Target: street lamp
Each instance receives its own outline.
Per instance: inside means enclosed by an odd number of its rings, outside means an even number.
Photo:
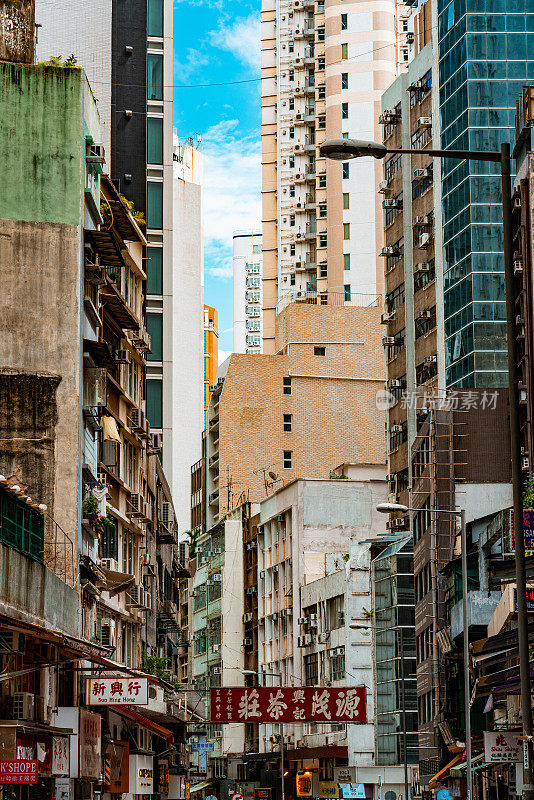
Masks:
[[[284,723],[280,721],[281,743],[280,758],[281,780],[281,800],[285,800],[285,778],[288,773],[285,771],[284,762]],[[258,686],[260,685],[260,675],[267,676],[278,677],[280,681],[280,686],[282,686],[282,673],[267,672],[250,670],[245,669],[240,671],[244,675],[256,675]]]
[[[409,788],[408,771],[407,742],[406,711],[405,678],[405,665],[403,635],[403,628],[399,625],[399,642],[401,670],[401,707],[403,735],[402,733],[403,749],[404,776],[405,800],[410,800]],[[386,628],[377,628],[371,625],[367,625],[349,624],[349,629],[354,630],[373,630],[376,632],[388,632],[392,629]]]
[[[468,601],[467,578],[467,540],[465,510],[431,509],[431,513],[442,513],[461,518],[461,544],[462,554],[461,558],[462,572],[462,587],[463,625],[464,629],[463,644],[464,672],[464,699],[465,721],[466,755],[467,773],[467,800],[471,800],[472,784],[472,759],[471,736],[470,703],[469,647],[468,626]],[[395,512],[405,513],[410,511],[415,512],[420,510],[397,503],[383,503],[376,506],[377,511],[388,514]]]
[[[319,148],[320,154],[328,158],[340,161],[365,156],[383,158],[388,154],[413,154],[462,160],[474,160],[500,163],[501,169],[504,263],[506,300],[509,404],[510,408],[510,433],[513,497],[518,629],[518,648],[520,672],[522,723],[525,753],[525,779],[523,797],[534,798],[534,786],[531,762],[532,756],[533,722],[532,718],[526,589],[525,549],[523,523],[522,474],[520,444],[519,397],[516,349],[517,336],[514,291],[511,186],[510,155],[510,143],[502,143],[499,151],[451,150],[424,150],[387,148],[381,143],[351,139],[336,139],[324,142]]]

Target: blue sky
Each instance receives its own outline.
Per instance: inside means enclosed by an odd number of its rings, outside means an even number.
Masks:
[[[174,0],[174,124],[179,138],[201,133],[204,156],[204,233],[205,255],[205,302],[216,307],[219,313],[219,346],[224,351],[232,351],[233,333],[232,237],[234,230],[261,229],[260,81],[228,85],[231,81],[247,81],[260,76],[260,0]],[[227,85],[195,88],[191,84],[223,83]]]

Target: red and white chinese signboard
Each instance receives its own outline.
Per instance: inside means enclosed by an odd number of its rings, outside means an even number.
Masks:
[[[255,721],[267,723],[274,722],[347,722],[362,723],[366,722],[365,687],[337,688],[307,687],[296,688],[211,688],[210,722],[244,722]]]
[[[17,760],[13,761],[0,761],[0,785],[5,784],[36,784],[38,780],[38,762],[34,760]]]
[[[89,677],[86,681],[86,704],[90,706],[115,705],[148,705],[148,678],[111,678]]]

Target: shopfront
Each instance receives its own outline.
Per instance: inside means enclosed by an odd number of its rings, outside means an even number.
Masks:
[[[0,726],[0,800],[52,800],[57,797],[56,788],[56,779],[63,776],[69,777],[69,732],[58,729],[52,731],[40,729],[38,725],[13,723],[6,722]],[[71,800],[64,797],[59,800]]]

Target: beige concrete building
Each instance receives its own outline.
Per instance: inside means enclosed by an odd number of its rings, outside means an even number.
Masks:
[[[383,174],[381,164],[368,158],[341,165],[321,158],[317,147],[327,138],[353,137],[380,141],[380,97],[398,72],[399,38],[411,42],[407,19],[398,26],[400,17],[395,0],[352,2],[336,0],[262,0],[262,80],[263,202],[263,352],[274,353],[275,313],[294,299],[305,297],[319,304],[364,306],[383,291],[383,269],[377,258],[383,239],[381,200],[376,190]],[[401,4],[406,19],[409,10]]]
[[[380,309],[324,306],[298,303],[289,305],[276,317],[276,332],[271,355],[234,354],[219,370],[217,386],[212,396],[208,413],[206,453],[207,528],[211,527],[227,509],[235,506],[241,496],[256,503],[284,483],[303,475],[312,478],[328,478],[333,464],[344,463],[384,464],[384,417],[376,407],[376,393],[383,385]]]

